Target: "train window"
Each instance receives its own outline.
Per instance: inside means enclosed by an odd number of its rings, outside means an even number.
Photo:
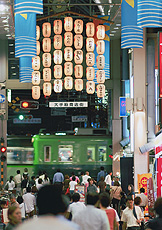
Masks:
[[[95,161],[95,147],[89,146],[87,148],[87,161],[91,162],[89,161]]]
[[[107,155],[106,154],[107,150],[106,146],[99,146],[98,149],[98,157],[99,161],[106,161],[107,159]]]
[[[51,146],[44,146],[44,162],[51,162]]]
[[[8,147],[7,150],[7,163],[10,164],[33,164],[33,154],[34,150],[33,148],[23,147]]]
[[[71,162],[73,157],[73,146],[71,145],[59,145],[58,148],[59,162]]]

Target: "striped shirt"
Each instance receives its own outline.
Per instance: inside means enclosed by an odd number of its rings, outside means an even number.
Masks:
[[[43,14],[43,0],[15,0],[14,5],[14,13],[17,14],[35,13],[36,14]]]

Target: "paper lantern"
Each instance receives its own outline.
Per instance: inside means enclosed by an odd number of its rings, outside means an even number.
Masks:
[[[63,92],[62,91],[62,80],[56,79],[58,80],[54,80],[54,92],[59,93]]]
[[[53,59],[55,64],[59,64],[59,66],[62,62],[62,51],[60,50],[55,50],[53,54]]]
[[[67,90],[71,90],[73,87],[73,78],[69,76],[70,77],[65,77],[64,80],[64,88]]]
[[[43,71],[43,80],[46,81],[51,81],[51,68],[44,68]]]
[[[32,84],[35,85],[39,85],[40,83],[40,79],[41,75],[39,71],[33,71],[32,74]]]
[[[82,91],[83,89],[83,80],[81,79],[76,79],[75,82],[75,90],[78,91]]]
[[[39,40],[40,38],[40,28],[37,24],[36,29],[36,40]]]
[[[49,52],[51,51],[51,39],[49,38],[44,38],[42,42],[43,52],[47,53],[46,52],[48,53]]]
[[[95,75],[95,71],[94,67],[87,67],[86,70],[86,76],[87,80],[92,81],[94,79]]]
[[[87,66],[93,66],[95,62],[95,54],[91,52],[90,52],[86,54],[86,62]]]
[[[75,35],[74,38],[74,45],[75,49],[82,49],[83,45],[83,36],[81,35]]]
[[[105,71],[103,70],[97,70],[97,83],[99,83],[100,84],[105,82]]]
[[[94,94],[95,90],[95,85],[94,81],[87,81],[86,86],[86,92],[89,94]]]
[[[98,25],[97,27],[97,31],[96,36],[97,34],[97,39],[104,39],[105,37],[105,26],[103,25]]]
[[[62,78],[62,66],[60,65],[55,65],[54,68],[54,76],[57,80],[58,79]]]
[[[105,95],[105,85],[103,84],[98,84],[97,87],[97,95],[99,98],[103,98]]]
[[[86,25],[86,33],[87,37],[93,37],[95,33],[95,27],[94,23],[90,22],[89,21]]]
[[[100,55],[104,54],[105,50],[105,41],[101,40],[98,40],[96,44],[96,49],[98,54]]]
[[[76,21],[75,19],[74,26],[74,32],[77,34],[81,34],[83,31],[83,20],[77,19]]]
[[[54,32],[54,33],[58,35],[62,33],[62,21],[60,20],[54,20],[53,26]]]
[[[50,37],[51,35],[51,24],[48,22],[44,23],[43,22],[42,28],[42,32],[44,37]]]
[[[54,38],[54,48],[57,49],[61,49],[62,47],[62,36],[60,35],[55,35]]]
[[[41,42],[37,41],[37,57],[40,53],[40,43]]]
[[[32,97],[34,100],[38,100],[40,97],[40,86],[33,86],[32,89]]]
[[[100,69],[104,69],[105,61],[105,56],[103,55],[98,55],[97,58],[97,68]]]
[[[43,66],[49,68],[51,65],[51,54],[49,53],[44,53],[42,56],[42,60]]]
[[[82,64],[83,60],[83,51],[81,50],[75,50],[74,53],[74,62],[77,64]]]
[[[65,32],[64,37],[64,42],[65,46],[72,46],[73,44],[73,34],[70,32]]]
[[[69,32],[72,31],[73,27],[73,18],[71,17],[65,17],[64,20],[64,27],[65,31]]]
[[[38,56],[34,57],[32,59],[32,66],[33,70],[39,70],[40,68],[40,57]]]
[[[46,81],[43,85],[43,92],[44,96],[45,96],[49,97],[51,94],[51,83],[47,82]]]
[[[64,74],[68,76],[71,76],[73,73],[73,63],[71,62],[65,62],[64,67]]]
[[[87,38],[86,41],[86,48],[87,52],[93,52],[94,50],[94,38]]]
[[[64,50],[64,57],[65,61],[72,61],[73,57],[73,49],[70,47],[66,47]]]
[[[83,76],[83,66],[81,65],[75,65],[74,71],[75,75],[75,78],[82,78]]]

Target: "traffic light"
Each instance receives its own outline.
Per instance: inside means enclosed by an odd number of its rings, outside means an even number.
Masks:
[[[38,109],[39,107],[39,102],[37,101],[30,101],[26,100],[28,101],[20,101],[20,108],[30,110]]]
[[[3,146],[1,148],[1,152],[2,154],[6,152],[7,148]]]
[[[20,121],[24,120],[24,115],[19,115],[18,119],[19,117],[19,120],[22,120]]]

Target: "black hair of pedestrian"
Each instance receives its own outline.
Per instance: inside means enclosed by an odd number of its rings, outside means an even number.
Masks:
[[[38,184],[42,184],[43,181],[40,177],[38,180]]]
[[[54,185],[47,185],[42,187],[41,187],[39,191],[38,192],[37,200],[37,204],[39,212],[39,215],[43,215],[50,214],[57,215],[61,213],[65,213],[67,210],[69,204],[68,199],[67,197],[63,195],[58,191],[56,190]]]
[[[25,201],[23,201],[23,197],[22,196],[18,196],[17,198],[17,202],[20,204],[21,204]]]
[[[134,186],[131,184],[127,185],[131,187],[131,191],[128,192],[130,193],[134,192]]]
[[[119,182],[117,181],[115,181],[114,184],[114,186],[120,186]]]
[[[80,199],[80,194],[78,193],[74,193],[72,196],[73,203],[74,202],[78,202]]]
[[[141,188],[140,189],[140,193],[145,193],[145,189],[143,187]]]
[[[31,187],[28,186],[26,189],[27,193],[30,193],[31,191]]]
[[[104,169],[103,165],[102,167],[101,165],[100,170],[103,171]]]
[[[60,167],[59,169],[58,167],[57,172],[61,172]]]
[[[136,198],[135,196],[134,203],[135,205],[139,206],[142,201],[142,199],[141,198],[137,196]]]
[[[0,205],[7,205],[7,200],[1,200],[0,203]]]
[[[65,179],[69,179],[69,175],[66,174],[65,177]]]
[[[76,177],[74,175],[72,178],[72,181],[75,181],[76,179]]]
[[[133,201],[133,198],[130,196],[126,198],[126,202],[129,201]]]
[[[20,174],[20,170],[17,170],[17,174]]]
[[[86,204],[89,205],[95,205],[99,199],[99,194],[95,193],[88,192],[86,196]]]
[[[28,169],[26,168],[24,168],[24,172],[27,173],[28,171]]]
[[[44,175],[46,175],[44,177],[44,181],[48,181],[48,177],[46,172]]]
[[[31,192],[35,194],[36,192],[37,194],[38,190],[36,186],[34,185],[33,187],[32,185]]]
[[[160,218],[162,218],[162,197],[158,197],[156,201],[155,200],[154,208],[155,212],[159,215]]]
[[[84,175],[84,172],[82,170],[80,175]]]
[[[111,202],[109,194],[106,192],[104,192],[100,194],[99,199],[101,204],[104,208],[108,208],[106,207],[110,206],[110,202]]]
[[[31,179],[34,180],[35,178],[35,176],[32,176]]]
[[[74,172],[70,173],[73,175],[71,176],[75,176],[75,173]]]
[[[12,179],[13,181],[13,176],[10,176],[10,178],[9,182],[11,183]]]

